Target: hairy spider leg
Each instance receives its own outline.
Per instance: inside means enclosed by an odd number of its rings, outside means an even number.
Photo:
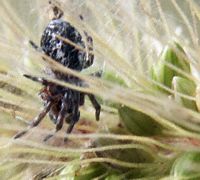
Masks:
[[[100,116],[101,107],[97,100],[96,100],[95,96],[91,94],[87,94],[92,104],[95,109],[96,112],[95,113],[96,120],[98,121]]]
[[[73,104],[72,108],[73,106],[72,116],[70,116],[70,122],[68,128],[66,132],[66,134],[70,134],[73,129],[74,126],[78,121],[80,117],[79,105],[80,103],[80,92],[76,91],[72,91],[73,95]],[[65,143],[68,140],[67,135],[66,136],[64,139]]]
[[[29,43],[33,48],[34,49],[39,52],[42,52],[42,49],[35,44],[37,43],[35,43],[31,40],[29,40]]]
[[[41,84],[46,86],[50,84],[51,84],[51,82],[45,79],[40,77],[36,77],[31,75],[23,74],[23,76],[36,82],[42,83]]]
[[[37,117],[34,118],[31,122],[27,129],[20,132],[16,134],[13,138],[15,139],[19,138],[24,135],[31,129],[34,127],[36,127],[43,119],[50,110],[51,107],[53,103],[53,101],[49,101],[44,108]]]
[[[84,31],[84,33],[86,37],[86,45],[87,49],[86,56],[86,61],[83,66],[83,68],[87,68],[92,65],[94,60],[93,47],[93,40],[91,36],[90,37],[86,31]]]
[[[88,50],[86,56],[86,61],[83,67],[84,68],[86,68],[92,65],[94,60],[93,47],[93,40],[91,36],[90,37],[86,31],[84,31],[84,33],[86,37],[86,42],[87,44],[86,45]]]
[[[85,100],[85,95],[89,95],[88,96],[92,104],[95,109],[96,112],[95,113],[96,120],[98,121],[100,117],[101,106],[100,105],[96,99],[96,97],[94,95],[90,94],[80,93],[80,103],[78,104],[83,105]],[[91,74],[90,75],[90,76],[101,77],[103,72],[102,70],[95,72]],[[87,86],[87,84],[82,84],[82,86]]]
[[[79,104],[80,106],[84,105],[85,101],[85,94],[81,92],[80,93],[80,99]]]
[[[104,70],[99,70],[95,72],[90,74],[90,76],[97,77],[99,78],[102,77],[103,71]]]
[[[83,64],[83,68],[86,68],[92,65],[93,63],[94,58],[93,49],[93,40],[91,36],[89,35],[88,34],[85,30],[84,33],[84,34],[86,38],[86,45],[87,49],[86,54],[86,61],[84,65]],[[80,20],[83,21],[84,21],[84,19],[82,15],[79,15]]]
[[[56,1],[49,0],[49,4],[53,7],[52,8],[54,15],[55,16],[51,19],[57,19],[61,18],[64,14],[64,13],[60,7],[60,3],[59,3]]]
[[[88,96],[95,110],[95,116],[97,121],[99,121],[100,117],[101,106],[100,105],[96,99],[96,97],[94,95],[90,94],[88,94],[80,93],[80,99],[79,104],[80,106],[84,104],[85,99],[85,95],[89,95]]]
[[[65,119],[68,112],[69,107],[68,105],[69,101],[69,97],[71,96],[69,92],[71,91],[67,91],[65,94],[63,99],[62,100],[61,109],[59,113],[58,117],[56,121],[56,127],[54,133],[50,134],[45,137],[43,141],[47,141],[48,140],[52,137],[62,128],[64,120]]]

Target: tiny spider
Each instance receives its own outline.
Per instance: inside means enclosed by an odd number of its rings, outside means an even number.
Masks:
[[[92,65],[93,63],[94,56],[92,52],[93,50],[93,41],[86,31],[85,33],[87,43],[85,44],[79,32],[69,23],[63,20],[62,21],[63,12],[57,5],[53,5],[54,16],[43,32],[41,39],[40,48],[34,42],[30,41],[30,43],[34,49],[44,53],[50,57],[54,60],[69,68],[74,70],[79,71]],[[64,121],[70,124],[69,125],[66,134],[70,134],[73,129],[74,125],[79,121],[80,115],[79,107],[84,104],[85,95],[87,95],[89,98],[96,111],[96,120],[99,120],[100,112],[101,107],[93,94],[89,94],[58,85],[43,78],[40,78],[29,75],[24,75],[25,77],[38,82],[45,86],[40,92],[41,97],[44,102],[44,107],[37,117],[33,119],[27,129],[22,131],[18,133],[14,136],[15,139],[20,137],[27,133],[30,129],[37,126],[48,113],[50,118],[56,125],[55,132],[46,136],[43,141],[46,141],[62,128]],[[58,79],[62,80],[69,83],[79,86],[83,86],[83,81],[78,78],[71,75],[66,75],[51,69],[46,69],[50,74]],[[57,38],[57,35],[69,40],[78,46],[84,49],[84,51],[76,48],[74,45],[68,44]],[[64,139],[66,141],[67,139],[67,135]],[[79,17],[83,20],[82,16]]]

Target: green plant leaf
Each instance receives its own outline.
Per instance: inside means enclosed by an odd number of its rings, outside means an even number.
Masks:
[[[180,77],[174,77],[172,83],[172,87],[175,91],[174,97],[176,101],[183,105],[184,107],[189,108],[193,110],[197,111],[197,109],[196,102],[192,100],[187,99],[183,97],[180,97],[180,96],[177,92],[190,96],[195,97],[196,91],[196,85],[193,81]]]
[[[128,108],[130,107],[125,106],[121,106],[118,110],[121,121],[126,128],[127,129],[132,133],[137,135],[144,136],[150,136],[160,134],[163,128],[149,116],[143,113],[133,109]]]
[[[112,82],[122,86],[126,86],[126,82],[118,75],[117,75],[114,73],[109,71],[105,71],[103,74],[103,77],[102,78],[104,79]]]
[[[184,179],[191,180],[199,180],[200,178],[200,152],[188,152],[184,154],[181,157],[176,160],[173,166],[171,171],[171,175],[176,179],[180,180]]]
[[[80,180],[91,179],[100,176],[106,172],[106,169],[100,164],[94,163],[87,166],[82,167],[75,165],[67,165],[60,173],[60,175],[65,176],[62,178],[59,179],[61,180]]]
[[[120,180],[121,178],[120,179],[119,175],[110,175],[106,177],[105,180]]]
[[[174,45],[174,47],[166,46],[162,53],[158,62],[158,63],[153,65],[150,71],[150,75],[152,79],[170,88],[171,88],[172,81],[174,76],[186,77],[180,73],[168,66],[167,64],[171,65],[187,73],[190,73],[190,66],[189,62],[186,58],[186,55],[183,49],[179,44],[175,42]],[[164,92],[166,92],[166,91],[160,88],[160,87],[156,87],[160,90]]]
[[[154,161],[154,157],[148,152],[140,148],[137,148],[140,146],[138,145],[131,144],[133,145],[133,148],[117,149],[107,150],[99,152],[95,152],[98,157],[101,157],[114,159],[125,162],[132,163],[150,163]],[[121,141],[111,139],[103,138],[97,138],[93,143],[95,147],[101,147],[115,145],[119,145],[128,144],[128,142],[125,143]],[[116,170],[123,170],[121,171],[128,169],[122,165],[122,166],[114,164],[106,163],[102,163],[104,164],[115,169]],[[131,146],[130,142],[129,143]]]

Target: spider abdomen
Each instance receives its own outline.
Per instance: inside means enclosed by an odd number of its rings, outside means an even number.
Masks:
[[[60,36],[70,41],[78,46],[85,49],[85,45],[83,41],[82,42],[82,37],[78,31],[69,23],[61,19],[56,19],[51,21],[45,29],[42,36],[41,41],[41,47],[45,54],[46,54],[56,61],[71,69],[77,70],[80,71],[82,70],[85,59],[85,52],[70,44],[58,38]]]

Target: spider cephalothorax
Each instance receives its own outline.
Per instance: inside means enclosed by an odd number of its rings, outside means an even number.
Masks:
[[[36,50],[41,51],[54,60],[69,68],[74,70],[79,71],[92,65],[94,57],[93,54],[93,41],[91,37],[85,31],[84,34],[86,37],[86,43],[84,42],[80,33],[71,24],[67,22],[62,19],[63,12],[56,6],[53,6],[53,10],[55,15],[45,29],[42,35],[41,39],[40,48],[34,42],[30,41],[30,43]],[[92,103],[92,104],[96,110],[96,120],[99,120],[100,110],[100,106],[95,98],[95,96],[91,94],[87,94],[65,87],[61,86],[42,78],[38,78],[33,76],[27,75],[23,75],[32,80],[42,83],[45,87],[40,91],[40,95],[44,103],[44,108],[40,114],[32,121],[29,127],[25,130],[16,134],[14,138],[18,138],[25,134],[29,129],[34,127],[38,125],[48,112],[50,118],[56,125],[55,132],[45,137],[45,141],[51,137],[58,131],[62,128],[64,120],[65,121],[70,124],[66,132],[67,134],[71,132],[74,126],[80,117],[79,107],[84,104],[84,98],[86,94]],[[52,72],[49,74],[59,79],[78,86],[82,86],[84,83],[78,78],[71,75],[66,75],[51,69],[49,71],[48,69],[44,71]],[[79,17],[83,20],[82,16]],[[64,40],[66,38],[67,42]],[[69,41],[70,43],[66,43]]]

